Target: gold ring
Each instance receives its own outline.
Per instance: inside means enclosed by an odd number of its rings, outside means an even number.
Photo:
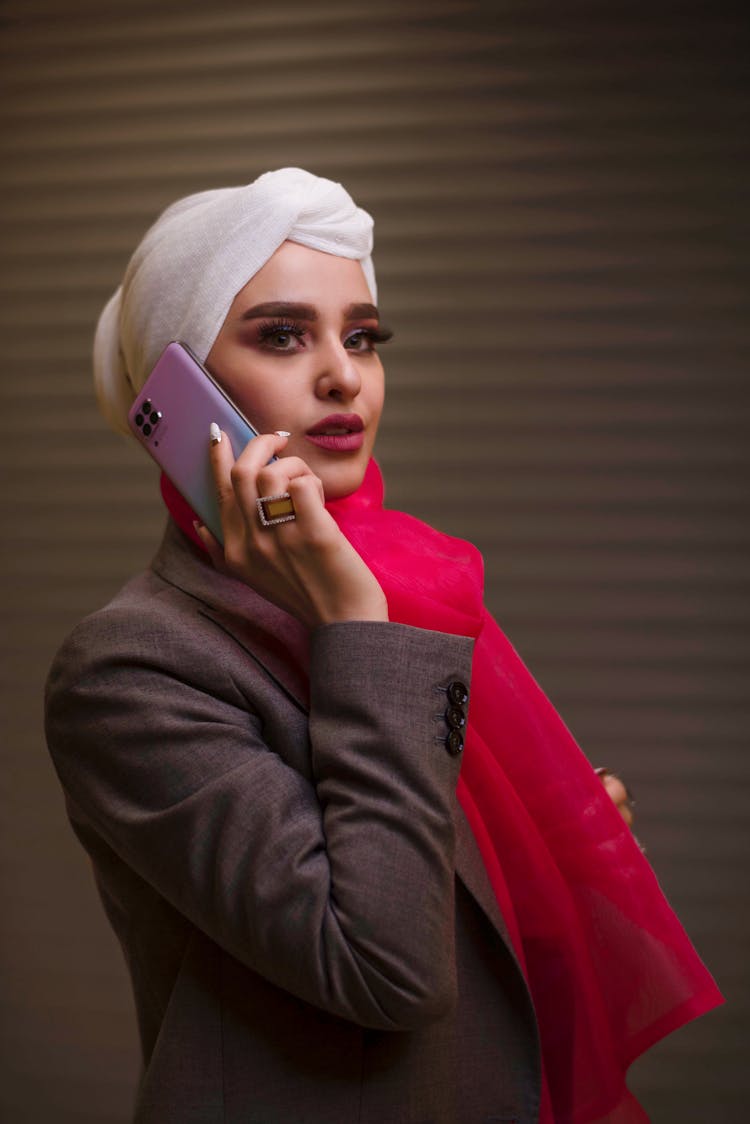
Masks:
[[[288,492],[260,498],[256,499],[260,520],[263,526],[271,526],[295,520],[296,514],[292,500]]]

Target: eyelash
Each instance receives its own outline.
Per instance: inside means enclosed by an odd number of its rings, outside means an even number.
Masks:
[[[303,327],[298,324],[281,320],[261,322],[258,327],[258,339],[261,344],[265,344],[276,334],[285,333],[301,341],[308,333],[308,329]],[[346,339],[350,340],[356,338],[367,340],[371,346],[363,354],[374,351],[375,345],[384,343],[391,339],[393,333],[386,329],[359,328],[354,330]],[[270,347],[270,349],[283,352],[291,349]],[[351,348],[349,350],[359,350]]]
[[[258,327],[258,337],[261,342],[264,342],[274,335],[280,333],[287,333],[301,339],[306,335],[306,330],[298,325],[281,320],[261,322]]]

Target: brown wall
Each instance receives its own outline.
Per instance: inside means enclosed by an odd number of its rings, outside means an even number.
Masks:
[[[478,543],[486,553],[488,600],[592,758],[623,771],[638,794],[639,830],[663,884],[731,1002],[726,1008],[675,1036],[634,1067],[633,1084],[658,1124],[737,1122],[748,1102],[748,765],[747,428],[747,94],[736,24],[721,4],[427,0],[373,5],[180,1],[7,0],[0,6],[2,109],[2,452],[6,474],[3,550],[5,604],[3,686],[3,983],[0,1115],[11,1122],[125,1124],[138,1065],[125,970],[95,897],[87,863],[70,834],[41,733],[41,691],[47,665],[65,632],[151,556],[163,519],[151,466],[98,420],[90,390],[90,342],[97,312],[117,282],[133,244],[162,206],[192,189],[247,181],[268,167],[297,164],[341,180],[374,215],[381,305],[398,333],[387,354],[390,398],[379,447],[392,502]]]

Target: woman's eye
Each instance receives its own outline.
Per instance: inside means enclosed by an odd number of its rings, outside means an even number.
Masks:
[[[264,324],[259,327],[259,339],[262,345],[277,351],[295,351],[304,335],[304,330],[294,325],[280,324]]]
[[[344,345],[347,349],[365,353],[374,352],[377,344],[386,342],[391,338],[392,334],[389,330],[381,328],[376,329],[364,328],[354,332],[345,339]]]
[[[264,338],[274,346],[283,349],[289,348],[295,339],[293,333],[280,330],[272,333]]]
[[[369,340],[365,332],[361,331],[358,331],[353,333],[344,340],[344,347],[351,350],[365,350]]]

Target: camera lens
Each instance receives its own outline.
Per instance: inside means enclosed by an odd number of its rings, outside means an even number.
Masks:
[[[150,424],[146,423],[143,427],[142,431],[144,435],[148,437],[152,433],[152,428]]]
[[[155,424],[159,421],[161,417],[161,413],[158,411],[153,411],[150,415],[150,419],[149,419],[151,423]]]
[[[149,413],[152,407],[151,399],[148,399],[143,402],[142,408],[144,413]]]
[[[135,423],[138,427],[142,426],[144,420],[143,415],[139,413],[135,417]]]

